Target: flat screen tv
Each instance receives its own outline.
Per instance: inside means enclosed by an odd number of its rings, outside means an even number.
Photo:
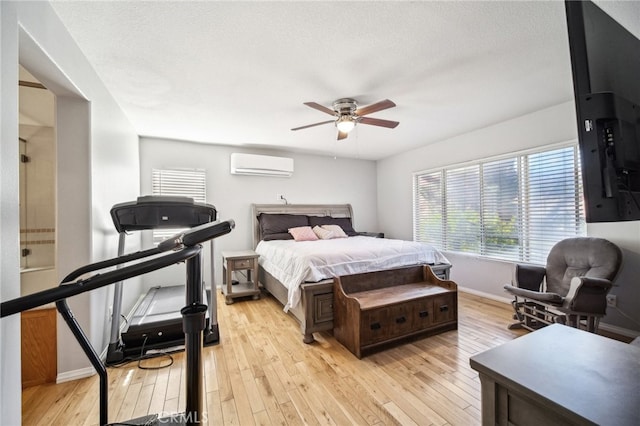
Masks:
[[[608,222],[640,220],[640,40],[593,3],[588,1],[565,1],[577,119],[579,143],[582,163],[583,184],[587,222]]]

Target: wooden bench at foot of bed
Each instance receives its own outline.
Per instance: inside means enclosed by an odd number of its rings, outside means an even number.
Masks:
[[[449,330],[457,329],[457,285],[452,281],[439,279],[427,265],[335,277],[333,291],[334,295],[333,312],[334,335],[337,340],[359,358],[377,349],[412,338],[434,334]]]
[[[313,332],[332,331],[334,327],[334,310],[333,279],[329,279],[319,282],[301,284],[301,302],[295,307],[290,309],[289,313],[294,316],[300,325],[301,332],[303,336],[303,342],[308,344],[314,342]],[[259,265],[259,279],[260,285],[279,301],[283,306],[288,302],[288,290],[275,278]],[[430,266],[436,276],[443,280],[448,280],[451,264],[436,264]]]

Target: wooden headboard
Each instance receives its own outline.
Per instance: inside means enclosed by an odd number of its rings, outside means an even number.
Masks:
[[[262,239],[260,227],[257,218],[261,213],[276,214],[296,214],[312,216],[326,216],[351,218],[353,224],[353,212],[350,204],[259,204],[252,204],[253,242],[254,249]]]

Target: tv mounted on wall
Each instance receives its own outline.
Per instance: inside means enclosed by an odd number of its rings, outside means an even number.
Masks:
[[[565,1],[577,118],[579,142],[582,164],[583,183],[587,222],[607,222],[640,220],[640,40],[590,1]]]

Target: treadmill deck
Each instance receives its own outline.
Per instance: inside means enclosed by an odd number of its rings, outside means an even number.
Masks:
[[[148,349],[161,348],[182,345],[184,341],[181,310],[185,305],[185,285],[180,285],[161,287],[152,287],[135,308],[133,314],[121,336],[127,350],[143,351]],[[206,305],[210,299],[208,289],[203,296],[203,300]],[[206,321],[208,325],[209,317],[207,311]]]

